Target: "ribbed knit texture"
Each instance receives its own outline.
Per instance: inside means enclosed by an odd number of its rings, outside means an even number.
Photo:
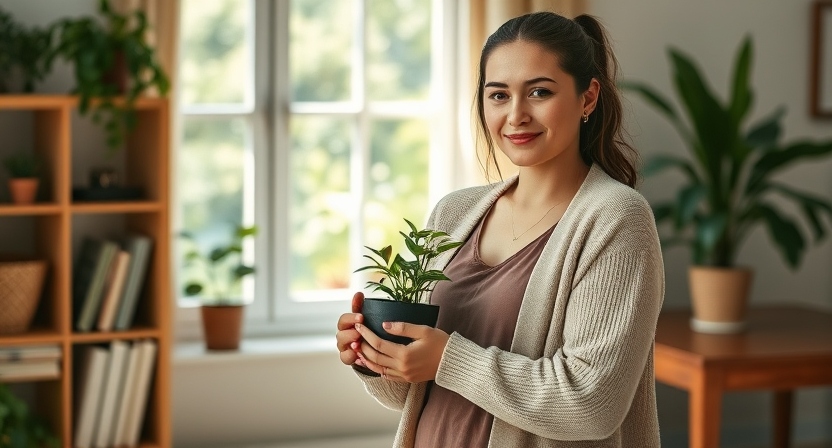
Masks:
[[[533,271],[520,310],[511,351],[482,347],[453,332],[437,371],[436,383],[461,395],[495,416],[489,447],[625,448],[659,447],[659,432],[656,408],[652,356],[655,328],[664,295],[664,271],[659,241],[650,207],[638,192],[612,179],[594,165],[547,243]],[[444,197],[436,207],[426,227],[445,231],[458,240],[465,240],[489,208],[517,179],[513,178],[503,183],[461,190]],[[412,448],[426,384],[404,384],[359,375],[368,390],[381,404],[403,412],[393,448]],[[432,267],[444,268],[453,255],[446,252]]]

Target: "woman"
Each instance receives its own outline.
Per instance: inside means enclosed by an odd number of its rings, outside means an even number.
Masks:
[[[362,293],[354,295],[353,312],[342,315],[338,323],[337,342],[342,362],[368,368],[382,377],[359,374],[367,389],[384,406],[403,411],[394,447],[658,447],[659,443],[652,360],[654,331],[664,294],[663,262],[652,213],[646,201],[633,188],[637,179],[630,147],[621,140],[621,103],[615,88],[615,61],[600,23],[586,14],[571,20],[552,13],[534,13],[510,20],[489,37],[481,54],[477,99],[480,129],[493,162],[495,144],[519,169],[519,175],[504,182],[457,191],[439,201],[426,227],[442,230],[466,244],[437,264],[453,281],[438,284],[429,300],[442,306],[437,329],[396,322],[384,324],[387,332],[415,339],[406,346],[383,341],[361,324]]]

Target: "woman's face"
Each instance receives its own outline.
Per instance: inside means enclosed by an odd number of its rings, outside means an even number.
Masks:
[[[592,112],[600,85],[593,79],[587,92],[577,94],[574,78],[559,67],[557,56],[537,44],[520,40],[497,47],[486,61],[483,104],[488,131],[496,144],[515,165],[525,167],[554,163],[566,157],[570,162],[579,159],[579,132],[584,112]]]

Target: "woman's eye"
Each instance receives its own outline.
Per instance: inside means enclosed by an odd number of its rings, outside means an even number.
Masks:
[[[550,96],[552,93],[550,90],[542,88],[537,88],[533,90],[532,91],[530,95],[532,97],[537,97],[537,98]]]
[[[507,99],[507,95],[505,93],[501,92],[495,92],[490,95],[489,94],[489,98],[494,100],[501,101]]]

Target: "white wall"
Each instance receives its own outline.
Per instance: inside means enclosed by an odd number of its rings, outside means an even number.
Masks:
[[[751,33],[756,42],[752,82],[757,92],[753,117],[761,117],[783,103],[789,109],[784,121],[786,138],[832,138],[832,122],[815,121],[808,116],[807,87],[809,59],[808,34],[810,0],[589,0],[592,13],[601,17],[611,33],[624,77],[647,81],[665,92],[671,92],[666,47],[674,44],[698,61],[717,92],[726,93],[732,59],[742,36]],[[380,407],[367,397],[349,369],[339,364],[334,348],[307,353],[289,352],[271,356],[259,354],[200,358],[185,354],[175,360],[173,376],[174,436],[176,447],[210,447],[332,435],[389,432],[395,428],[396,414]],[[832,308],[832,276],[827,275],[832,261],[832,243],[827,242],[810,250],[797,273],[787,269],[763,232],[756,232],[744,247],[739,260],[756,268],[752,305],[773,302],[807,302]],[[726,438],[765,445],[769,398],[763,393],[729,394],[723,407]],[[668,151],[684,155],[684,149],[671,127],[638,99],[626,103],[633,114],[628,117],[636,146],[645,154]],[[832,407],[827,388],[798,393],[795,427],[799,439],[832,438]],[[61,16],[93,13],[95,0],[0,0],[0,5],[24,22],[45,24]],[[685,393],[659,386],[659,402],[664,446],[684,446],[687,401]],[[784,175],[783,180],[825,196],[832,197],[832,161],[799,166]],[[667,252],[667,307],[688,305],[685,276],[689,255],[682,249]],[[646,180],[642,188],[648,199],[659,198],[673,183],[672,176]],[[48,79],[41,91],[64,92],[71,87],[65,66]]]

